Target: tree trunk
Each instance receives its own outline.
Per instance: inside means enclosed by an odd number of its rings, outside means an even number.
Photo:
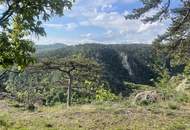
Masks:
[[[68,87],[67,94],[67,107],[71,106],[71,99],[72,85],[72,77],[69,73]]]
[[[172,73],[171,60],[171,58],[170,57],[166,57],[165,63],[165,67],[168,69],[170,76]]]

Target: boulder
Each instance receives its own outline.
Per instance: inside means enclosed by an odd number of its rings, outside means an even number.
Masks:
[[[160,98],[160,94],[156,91],[155,90],[151,91],[146,91],[138,93],[135,97],[135,101],[133,101],[137,104],[146,105],[157,102]]]

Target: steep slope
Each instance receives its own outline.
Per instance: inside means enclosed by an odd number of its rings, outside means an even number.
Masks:
[[[152,54],[151,45],[141,44],[117,44],[113,45],[95,44],[83,44],[85,45],[68,46],[51,51],[40,53],[39,56],[40,58],[47,57],[53,57],[60,58],[68,56],[75,54],[81,54],[86,56],[87,57],[94,59],[99,63],[103,65],[104,69],[103,70],[104,79],[110,83],[111,89],[115,92],[124,92],[124,90],[126,90],[126,86],[124,85],[124,81],[125,81],[144,84],[149,84],[151,83],[150,79],[154,78],[154,73],[150,66],[151,62],[151,58]]]

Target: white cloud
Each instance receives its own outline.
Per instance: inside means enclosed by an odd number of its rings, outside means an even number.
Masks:
[[[71,23],[63,24],[52,24],[48,23],[43,25],[46,27],[57,29],[63,29],[69,31],[71,31],[77,28],[79,26],[75,23]]]
[[[106,34],[105,32],[104,35],[109,38],[113,36],[113,34],[114,34],[112,30],[107,30]]]
[[[82,21],[78,23],[82,26],[90,26],[90,25],[89,21]]]
[[[106,4],[108,5],[104,5],[101,7],[101,11],[105,11],[111,9],[113,7],[112,4]]]
[[[93,12],[99,10],[104,11],[108,9],[111,9],[115,7],[114,4],[121,3],[126,4],[133,3],[139,0],[76,0],[76,1],[73,7],[72,6],[72,10],[65,13],[69,17],[75,18],[73,17],[78,17],[85,14],[90,16]]]
[[[109,30],[115,29],[122,33],[122,34],[127,32],[130,33],[135,33],[146,32],[146,31],[156,27],[158,28],[158,35],[160,31],[159,30],[164,27],[164,24],[152,23],[154,24],[144,24],[139,20],[126,20],[123,16],[130,13],[127,11],[122,12],[124,13],[120,13],[116,11],[106,12],[101,10],[103,8],[112,7],[111,3],[112,4],[118,1],[116,0],[110,0],[108,1],[98,0],[95,2],[85,2],[88,4],[82,6],[86,6],[82,8],[78,7],[80,10],[80,14],[75,14],[76,16],[74,17],[83,17],[85,20],[79,22],[80,26],[94,26],[102,28]],[[134,0],[119,0],[121,1],[131,3],[129,2],[134,2]],[[101,9],[99,10],[98,11],[98,7],[101,7]],[[76,11],[72,12],[75,13]],[[92,7],[94,8],[89,8]]]
[[[130,13],[126,10],[125,12],[124,10],[123,16],[125,16],[129,14]]]
[[[161,23],[157,22],[152,24],[148,23],[149,24],[144,24],[139,20],[126,20],[123,16],[129,14],[129,10],[118,11],[114,8],[116,7],[118,2],[125,4],[136,2],[138,0],[82,0],[77,0],[77,1],[71,11],[66,12],[65,16],[75,20],[76,21],[78,22],[74,23],[64,24],[46,24],[46,28],[47,27],[58,29],[73,30],[77,28],[79,28],[83,29],[84,26],[89,28],[87,29],[85,34],[85,27],[82,33],[84,34],[79,34],[79,39],[76,39],[76,41],[96,41],[121,43],[122,42],[144,42],[144,43],[148,42],[150,43],[158,34],[162,34],[166,29],[167,25],[165,23]],[[93,34],[89,33],[88,32],[91,27],[95,27],[98,29],[93,30],[93,29],[89,31],[94,31]],[[99,29],[105,30],[105,32],[101,33],[95,31]],[[63,41],[66,40],[61,38],[59,41]],[[55,39],[53,40],[57,40],[59,39]],[[70,39],[73,40],[74,42],[74,39]]]
[[[77,24],[73,23],[70,23],[66,24],[66,30],[73,30],[77,28],[79,26]]]
[[[137,0],[122,0],[122,2],[127,3],[133,3],[139,1]]]
[[[66,26],[62,24],[53,24],[47,23],[49,24],[44,24],[45,27],[53,28],[60,29],[64,28]]]
[[[121,32],[138,32],[138,30],[140,26],[142,23],[140,21],[136,20],[126,21],[122,14],[120,14],[117,12],[108,12],[110,13],[102,12],[92,12],[92,14],[87,17],[87,21],[83,22],[84,23],[80,25],[87,26],[95,26],[103,28],[109,30],[115,29]],[[84,15],[86,16],[88,15]]]
[[[91,38],[92,36],[92,34],[90,33],[86,33],[88,34],[81,34],[81,37],[84,38]]]
[[[145,31],[150,30],[154,28],[160,27],[159,23],[160,24],[162,25],[160,26],[164,25],[158,22],[154,22],[156,23],[151,23],[153,24],[149,23],[145,24],[141,23],[138,30],[137,31],[137,32],[141,32],[140,33]]]
[[[69,45],[83,44],[88,43],[104,43],[104,42],[96,40],[94,40],[90,38],[84,38],[80,39],[82,38],[77,39],[73,38],[75,39],[69,39],[65,37],[59,37],[50,36],[46,37],[40,37],[39,39],[33,38],[35,37],[29,39],[33,39],[34,42],[38,44],[48,44],[61,43]]]
[[[83,21],[79,24],[82,26],[93,26],[105,29],[107,32],[103,33],[106,35],[100,37],[99,39],[106,40],[109,38],[109,41],[113,40],[116,41],[128,41],[133,42],[131,41],[138,42],[148,42],[150,43],[158,34],[162,34],[165,30],[166,28],[166,24],[157,22],[155,23],[149,23],[145,24],[143,23],[139,20],[126,20],[124,17],[124,15],[128,14],[128,11],[124,11],[123,13],[115,12],[117,11],[107,12],[96,9],[91,10],[93,11],[85,12],[87,11],[81,12],[81,13],[84,18],[85,16],[86,21]],[[114,29],[114,34],[112,31],[111,33],[111,29],[113,31]]]

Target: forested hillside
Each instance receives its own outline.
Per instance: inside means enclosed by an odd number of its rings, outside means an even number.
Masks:
[[[39,54],[39,58],[52,57],[53,57],[57,59],[74,55],[78,55],[80,54],[88,58],[92,59],[96,61],[103,66],[104,69],[102,71],[104,81],[105,79],[109,84],[109,86],[113,92],[117,94],[121,93],[125,95],[127,95],[132,91],[123,83],[125,82],[129,82],[145,84],[151,84],[156,75],[151,65],[152,64],[151,59],[152,61],[152,49],[151,45],[141,44],[134,44],[118,45],[114,45],[92,44],[86,44],[84,45],[69,46],[53,50],[43,52]]]
[[[108,45],[98,44],[86,44],[84,45],[69,46],[53,50],[51,50],[47,52],[43,52],[39,54],[40,59],[41,58],[48,57],[52,57],[61,58],[73,55],[81,54],[88,58],[94,59],[95,60],[100,64],[102,64],[104,68],[103,73],[104,73],[104,77],[109,83],[112,87],[113,90],[116,90],[116,92],[121,92],[127,87],[123,84],[125,81],[129,82],[145,84],[151,84],[156,75],[151,65],[152,63],[152,46],[147,44],[125,44],[117,45],[112,44]]]
[[[56,44],[44,45],[36,45],[36,52],[37,54],[46,52],[56,50],[57,49],[66,47],[67,45],[59,43],[54,43]]]

